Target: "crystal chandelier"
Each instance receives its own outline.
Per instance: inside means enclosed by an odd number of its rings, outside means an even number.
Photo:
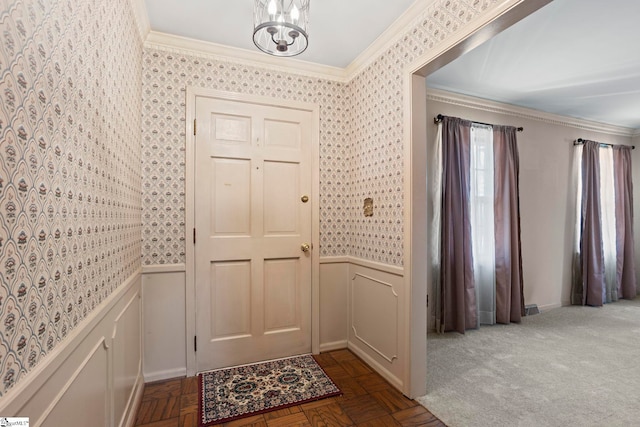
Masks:
[[[310,0],[254,0],[254,29],[253,40],[256,46],[265,53],[277,56],[294,56],[303,52],[308,47],[308,33],[307,35],[309,7]]]

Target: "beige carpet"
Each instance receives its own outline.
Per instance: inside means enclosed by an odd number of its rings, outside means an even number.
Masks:
[[[522,324],[486,326],[463,335],[452,333],[442,335],[430,334],[428,338],[428,394],[416,399],[450,427],[477,426],[640,426],[640,297],[632,301],[623,300],[600,308],[586,307],[564,307],[524,318]]]

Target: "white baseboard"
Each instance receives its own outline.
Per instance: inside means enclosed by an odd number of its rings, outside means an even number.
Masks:
[[[342,349],[344,349],[348,348],[348,342],[345,338],[345,340],[335,341],[336,342],[322,343],[320,345],[320,352],[327,352]]]
[[[367,354],[367,352],[359,348],[354,342],[350,342],[347,348],[359,357],[371,367],[379,374],[401,392],[403,389],[403,384],[402,380],[398,378]]]
[[[550,304],[542,305],[538,306],[538,309],[541,311],[539,312],[547,311],[553,309],[558,308],[564,305],[569,305],[571,304],[567,304],[553,303],[555,304]]]
[[[164,380],[176,378],[187,377],[187,372],[186,367],[180,367],[180,368],[164,370],[147,373],[145,373],[144,378],[145,382],[147,383]]]

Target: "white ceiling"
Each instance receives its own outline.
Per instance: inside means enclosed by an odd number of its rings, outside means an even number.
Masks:
[[[428,86],[553,113],[636,129],[640,129],[640,0],[555,0],[532,15],[428,77]],[[345,68],[408,8],[415,0],[311,0],[308,50],[296,58],[309,62]],[[253,0],[145,0],[152,31],[177,35],[258,52],[252,41]]]
[[[310,0],[309,45],[306,51],[295,58],[302,60],[343,68],[347,66],[408,8],[415,0]],[[259,52],[253,43],[253,0],[145,0],[151,28],[152,30]]]
[[[431,87],[568,116],[636,129],[640,128],[640,0],[556,0],[536,12],[477,48],[430,75],[426,83]]]

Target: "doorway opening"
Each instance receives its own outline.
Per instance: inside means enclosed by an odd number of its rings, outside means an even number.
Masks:
[[[427,166],[428,154],[426,148],[428,119],[426,109],[427,98],[426,91],[426,76],[488,40],[505,29],[549,3],[552,0],[541,0],[529,1],[520,0],[507,2],[497,9],[489,20],[469,26],[468,30],[451,39],[440,47],[429,51],[406,68],[404,78],[404,125],[403,129],[404,141],[404,225],[404,252],[405,284],[407,288],[407,327],[405,331],[407,346],[407,367],[404,382],[404,394],[412,398],[427,394],[427,346],[428,284],[431,279],[428,263],[430,252],[428,246],[428,217],[427,213],[428,199]]]

